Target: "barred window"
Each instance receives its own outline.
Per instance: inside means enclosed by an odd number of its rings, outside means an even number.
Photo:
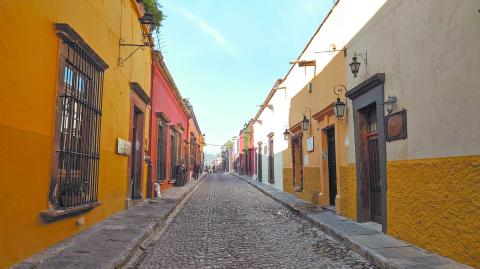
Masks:
[[[55,161],[52,168],[53,181],[50,200],[55,209],[69,209],[97,203],[100,148],[101,105],[102,99],[103,74],[107,66],[84,42],[67,24],[56,24],[57,32],[62,41],[60,49],[59,76],[57,95],[57,106],[54,154]]]

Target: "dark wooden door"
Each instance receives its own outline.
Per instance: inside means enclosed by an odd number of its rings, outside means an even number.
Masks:
[[[257,163],[258,164],[257,169],[258,181],[262,182],[262,169],[263,171],[262,164],[262,146],[261,142],[258,146],[258,150]]]
[[[131,157],[130,178],[131,194],[130,192],[131,199],[141,199],[141,178],[142,160],[143,134],[143,113],[135,108],[134,110],[132,124],[132,152]]]
[[[362,171],[364,182],[361,182],[365,190],[364,195],[367,195],[369,202],[366,208],[368,211],[366,215],[373,221],[379,223],[383,222],[381,203],[381,182],[380,173],[379,150],[379,144],[377,124],[377,113],[376,106],[373,105],[361,111],[361,122],[362,134],[363,164]]]
[[[336,164],[336,160],[335,137],[335,128],[331,128],[327,130],[328,155],[328,162],[329,184],[329,195],[330,205],[335,205],[335,200],[337,193],[337,187]]]
[[[271,136],[269,139],[269,143],[268,147],[269,151],[268,160],[268,179],[269,183],[274,183],[274,144],[273,139]]]

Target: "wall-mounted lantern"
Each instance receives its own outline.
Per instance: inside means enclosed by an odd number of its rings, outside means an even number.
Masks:
[[[310,122],[308,118],[307,120],[307,118],[304,114],[304,117],[301,123],[303,131],[308,131]]]
[[[290,133],[288,129],[285,129],[285,132],[283,134],[284,140],[287,141],[290,139]]]
[[[311,112],[310,108],[306,107],[304,107],[302,111],[303,116],[303,120],[301,122],[301,126],[303,131],[305,132],[309,130],[310,121],[311,117]],[[307,118],[307,111],[309,114],[309,118]]]
[[[385,101],[384,103],[385,105],[385,109],[387,110],[388,114],[391,114],[393,111],[395,107],[395,105],[397,101],[397,97],[395,95],[391,96],[389,95]]]
[[[154,18],[153,14],[149,13],[145,13],[140,19],[139,17],[139,21],[142,25],[143,24],[151,26],[153,23]]]
[[[337,99],[335,103],[334,104],[333,108],[335,116],[340,120],[343,119],[344,115],[345,115],[346,105],[340,98],[340,94],[343,92],[344,95],[346,92],[346,87],[340,84],[334,87],[334,92],[337,96]]]
[[[366,67],[367,65],[367,52],[364,53],[366,54],[363,54],[355,53],[351,63],[349,64],[351,69],[352,74],[353,74],[356,78],[359,71],[360,65],[361,67],[361,62],[357,61],[359,56],[364,63]]]

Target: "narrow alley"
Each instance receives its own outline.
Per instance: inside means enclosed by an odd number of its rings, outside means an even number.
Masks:
[[[351,251],[284,207],[243,181],[231,175],[218,173],[208,175],[197,190],[185,204],[165,229],[161,230],[145,251],[135,268],[326,268],[374,268],[363,258]]]

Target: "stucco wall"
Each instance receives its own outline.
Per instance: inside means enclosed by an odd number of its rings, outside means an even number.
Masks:
[[[390,0],[380,10],[347,45],[348,49],[347,63],[350,63],[354,53],[367,53],[367,66],[362,62],[358,76],[354,79],[347,65],[347,84],[349,89],[376,73],[385,73],[385,96],[396,95],[398,99],[396,109],[407,108],[408,118],[408,139],[387,143],[387,160],[400,160],[472,155],[478,155],[480,151],[480,120],[478,106],[480,99],[478,92],[478,70],[480,70],[480,17],[478,11],[480,0],[426,0],[422,1]],[[354,162],[354,143],[350,143],[349,162]]]
[[[356,217],[356,173],[356,166],[354,165],[339,166],[340,175],[341,187],[339,191],[340,193],[341,201],[340,214],[355,221]]]
[[[480,156],[474,157],[462,157],[389,162],[387,166],[388,186],[387,201],[388,233],[394,236],[440,254],[471,265],[476,267],[480,267],[480,178]]]
[[[8,1],[0,2],[1,15],[0,20],[0,81],[2,85],[0,92],[0,165],[0,176],[2,183],[0,190],[0,269],[9,266],[73,234],[88,228],[108,216],[125,208],[125,201],[127,194],[127,157],[115,154],[116,138],[128,139],[130,111],[130,81],[138,82],[149,94],[150,84],[150,49],[141,50],[125,63],[124,67],[118,67],[120,28],[122,23],[122,36],[129,42],[139,42],[140,28],[137,15],[132,8],[135,3],[131,1],[95,1],[91,0],[81,1]],[[50,179],[58,65],[59,41],[54,29],[54,22],[68,23],[95,51],[110,66],[105,72],[103,94],[100,145],[99,193],[97,198],[103,204],[86,214],[47,224],[40,219],[39,212],[47,209]],[[77,226],[74,221],[83,215],[86,219],[86,226]],[[127,52],[123,47],[120,53],[125,57]],[[124,13],[120,19],[120,10]],[[148,129],[144,132],[148,137]]]
[[[479,240],[480,220],[478,216],[480,185],[478,157],[480,150],[480,120],[478,116],[480,96],[474,89],[478,88],[478,71],[480,67],[480,31],[479,0],[427,0],[423,1],[389,0],[347,45],[347,64],[356,52],[367,53],[367,64],[359,59],[362,64],[357,78],[353,77],[347,65],[347,87],[352,88],[376,73],[385,73],[385,96],[394,95],[398,98],[396,111],[406,108],[408,120],[408,139],[387,143],[387,232],[391,235],[462,262],[478,267],[480,254]],[[351,102],[348,102],[350,111],[348,119],[349,129],[347,138],[349,163],[355,163],[355,149]]]

